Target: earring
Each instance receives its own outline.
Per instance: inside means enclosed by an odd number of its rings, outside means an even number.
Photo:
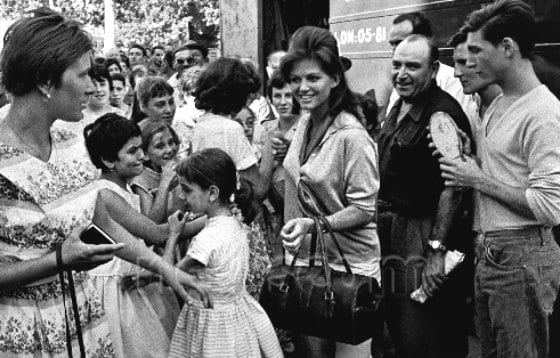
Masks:
[[[45,94],[44,92],[42,99],[45,103],[49,101],[51,97],[49,93],[47,91]]]

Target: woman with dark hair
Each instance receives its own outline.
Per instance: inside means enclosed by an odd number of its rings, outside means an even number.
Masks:
[[[201,74],[194,92],[196,107],[206,111],[198,120],[194,129],[192,144],[193,152],[213,147],[222,149],[232,158],[240,177],[240,182],[254,201],[262,201],[267,194],[270,183],[272,171],[272,151],[268,142],[261,149],[261,159],[260,164],[240,124],[233,120],[233,116],[237,113],[246,105],[249,94],[254,92],[255,84],[247,68],[241,61],[231,58],[220,58],[210,64],[206,70]],[[252,226],[250,247],[251,251],[250,270],[248,282],[248,290],[257,298],[266,273],[270,265],[266,240],[262,231],[252,217],[246,217],[245,221]]]
[[[285,224],[281,232],[285,247],[291,254],[301,248],[297,264],[308,265],[309,234],[314,226],[314,220],[303,214],[298,199],[298,188],[300,181],[307,185],[321,208],[337,239],[353,273],[371,277],[380,282],[380,249],[374,220],[379,182],[376,147],[361,122],[355,98],[347,85],[334,36],[327,30],[314,27],[303,27],[295,32],[290,42],[289,54],[281,62],[281,73],[290,84],[294,97],[308,114],[302,117],[283,163],[285,171]],[[310,357],[370,357],[371,339],[355,346],[309,336],[301,336],[306,355]],[[326,240],[326,248],[329,264],[334,270],[345,271],[333,240]]]
[[[68,136],[55,140],[50,133],[54,121],[78,122],[83,118],[82,110],[95,88],[89,75],[92,62],[92,46],[89,35],[78,24],[57,13],[43,9],[17,21],[6,32],[1,59],[2,83],[13,96],[11,107],[0,127],[0,357],[58,357],[79,356],[80,352],[89,356],[114,357],[114,352],[100,299],[86,271],[110,260],[124,244],[89,245],[80,240],[79,235],[94,218],[96,192],[92,183],[97,174],[82,149],[83,145],[77,136]],[[72,313],[76,307],[80,315]]]
[[[121,74],[122,76],[122,68],[120,62],[115,58],[107,58],[104,64],[105,64],[106,67],[108,71],[111,76],[114,74]]]

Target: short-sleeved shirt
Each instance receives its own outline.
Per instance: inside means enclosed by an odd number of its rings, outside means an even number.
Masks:
[[[231,157],[238,171],[247,169],[257,164],[257,159],[251,146],[240,124],[226,117],[207,112],[201,116],[195,126],[193,135],[192,146],[194,152],[209,148],[217,148],[221,149]]]
[[[355,207],[373,215],[376,211],[376,202],[379,185],[376,148],[363,125],[353,115],[342,111],[327,130],[319,145],[313,150],[308,160],[302,165],[299,160],[310,119],[308,115],[304,115],[299,121],[297,129],[283,164],[285,171],[285,221],[304,216],[300,208],[297,193],[298,184],[301,179],[308,185],[321,205],[326,211],[325,215],[331,215],[350,206]],[[336,232],[335,235],[354,273],[370,276],[380,280],[380,250],[375,221],[371,221],[363,226]],[[326,247],[329,263],[333,268],[343,271],[342,261],[332,240],[326,240]],[[309,250],[309,241],[307,237],[303,242],[299,257],[305,258]]]
[[[393,107],[381,130],[378,143],[379,148],[381,183],[379,198],[392,205],[394,211],[405,216],[417,218],[426,218],[435,215],[441,193],[444,188],[444,182],[441,176],[438,160],[432,156],[432,149],[428,147],[427,130],[431,116],[437,112],[447,113],[454,120],[458,127],[470,137],[471,133],[469,122],[460,105],[450,94],[440,89],[434,81],[431,86],[415,100],[409,112],[397,123],[397,119],[402,99]]]

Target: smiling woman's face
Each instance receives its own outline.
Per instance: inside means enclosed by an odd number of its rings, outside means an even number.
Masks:
[[[289,77],[290,84],[293,95],[299,103],[302,109],[312,112],[328,108],[329,99],[331,90],[337,86],[339,81],[325,73],[317,61],[312,59],[304,59],[295,63]]]

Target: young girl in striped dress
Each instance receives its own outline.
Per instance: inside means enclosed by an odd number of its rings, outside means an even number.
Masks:
[[[215,148],[209,148],[196,153],[181,162],[178,168],[179,180],[189,211],[205,214],[208,220],[203,230],[193,238],[185,258],[178,263],[179,268],[198,277],[208,289],[213,302],[213,309],[206,309],[199,302],[198,294],[193,291],[188,291],[189,297],[180,314],[172,339],[170,357],[282,357],[282,353],[272,325],[265,311],[247,292],[245,282],[248,270],[249,252],[247,230],[233,208],[233,195],[236,190],[236,170],[232,159],[222,150]],[[166,255],[173,250],[173,243],[168,241]]]

